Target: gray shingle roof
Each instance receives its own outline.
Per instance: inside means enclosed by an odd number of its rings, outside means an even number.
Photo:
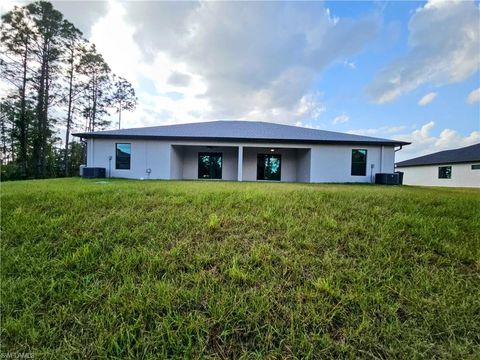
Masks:
[[[449,150],[438,152],[423,156],[400,162],[396,164],[397,167],[418,166],[424,165],[447,164],[456,163],[475,162],[480,161],[480,143],[477,144],[457,149]]]
[[[335,132],[264,122],[224,120],[225,121],[217,121],[149,127],[101,131],[86,133],[77,133],[73,135],[84,138],[144,138],[189,140],[236,141],[255,142],[262,141],[296,143],[358,143],[396,145],[408,145],[408,142]]]

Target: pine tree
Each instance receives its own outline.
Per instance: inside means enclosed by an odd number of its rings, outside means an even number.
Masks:
[[[121,120],[121,111],[134,109],[136,103],[135,92],[127,81],[120,78],[113,91],[113,81],[110,69],[95,47],[82,38],[81,32],[47,1],[39,1],[23,6],[17,6],[1,17],[0,32],[0,81],[8,86],[7,90],[0,100],[0,150],[2,157],[2,179],[12,179],[68,175],[82,162],[83,146],[81,142],[71,142],[70,134],[75,125],[75,114],[80,114],[87,119],[86,130],[93,131],[104,128],[109,125],[108,114],[109,107],[115,107]],[[65,140],[62,147],[55,125],[65,126]]]
[[[135,91],[131,84],[125,79],[121,77],[114,77],[113,92],[110,100],[115,109],[119,116],[118,121],[118,128],[121,129],[121,118],[122,110],[132,111],[135,109],[137,102]]]
[[[64,154],[63,164],[65,176],[69,176],[69,149],[70,133],[74,123],[73,119],[74,117],[75,104],[84,93],[85,84],[79,79],[79,74],[81,66],[80,62],[83,54],[84,54],[86,41],[82,37],[82,33],[72,24],[65,20],[62,29],[64,42],[65,54],[64,60],[66,65],[65,67],[66,93],[67,91],[65,102],[67,106],[66,121],[66,128]]]
[[[26,179],[29,175],[28,152],[28,142],[30,127],[30,123],[27,108],[27,92],[32,80],[33,64],[33,48],[37,40],[37,35],[35,31],[28,7],[19,7],[15,6],[13,10],[3,15],[0,27],[0,33],[1,55],[0,60],[2,79],[14,87],[19,94],[11,95],[17,98],[19,107],[17,124],[18,126],[18,156],[17,160],[21,165],[22,173],[22,177]]]
[[[47,155],[49,138],[52,134],[51,124],[49,117],[49,109],[51,98],[50,93],[52,82],[55,78],[55,74],[58,69],[57,67],[61,52],[60,48],[63,22],[63,15],[58,11],[54,9],[51,3],[42,1],[27,5],[27,7],[37,30],[38,38],[36,42],[35,52],[39,66],[39,72],[35,82],[37,91],[36,122],[33,153],[35,161],[35,171],[36,177],[46,177],[47,173]]]
[[[82,57],[80,64],[82,73],[86,78],[86,100],[83,109],[83,114],[86,119],[86,131],[93,131],[107,127],[111,122],[104,117],[109,114],[107,109],[110,103],[111,89],[111,72],[109,67],[103,58],[101,54],[97,53],[93,44]]]

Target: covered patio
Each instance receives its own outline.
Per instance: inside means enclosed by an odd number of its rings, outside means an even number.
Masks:
[[[171,179],[208,179],[244,181],[271,181],[310,182],[310,168],[311,148],[271,147],[249,146],[240,145],[234,146],[188,145],[179,144],[171,146]]]

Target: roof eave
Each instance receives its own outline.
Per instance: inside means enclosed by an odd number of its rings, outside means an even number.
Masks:
[[[474,159],[472,160],[450,161],[435,162],[418,164],[407,164],[397,163],[396,162],[395,167],[410,167],[429,166],[443,165],[456,164],[462,164],[475,163],[480,162],[480,159],[476,160]]]
[[[228,142],[243,142],[256,143],[260,142],[283,143],[315,144],[320,143],[364,144],[375,145],[403,146],[411,144],[410,142],[397,141],[393,140],[380,141],[344,140],[321,140],[299,139],[283,139],[259,138],[209,137],[198,136],[194,137],[188,136],[169,136],[147,135],[128,135],[92,133],[74,133],[73,136],[87,139],[90,138],[106,138],[152,140],[152,139],[163,140],[192,141],[205,141]]]

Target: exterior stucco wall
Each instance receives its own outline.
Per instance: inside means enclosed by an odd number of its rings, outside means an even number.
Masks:
[[[173,179],[182,179],[183,175],[183,163],[184,151],[183,147],[172,146],[171,149],[170,174],[170,178]]]
[[[383,146],[380,148],[383,161],[382,162],[381,171],[377,171],[377,172],[388,173],[393,173],[395,170],[394,166],[395,162],[395,152],[393,147],[389,147]]]
[[[164,142],[149,140],[130,140],[118,139],[114,140],[104,139],[89,140],[87,147],[87,166],[92,167],[102,167],[106,168],[107,176],[126,178],[131,178],[170,179],[170,163],[171,153],[170,145]],[[131,166],[130,170],[119,170],[115,169],[115,149],[116,143],[131,143]],[[111,165],[111,173],[109,173],[109,156],[112,156]],[[147,169],[151,169],[150,175],[147,174]]]
[[[374,182],[374,177],[376,173],[392,173],[394,169],[394,159],[395,155],[394,148],[389,146],[373,146],[351,145],[313,145],[311,152],[311,169],[310,182],[363,182],[365,183]],[[367,168],[365,176],[351,176],[351,167],[352,149],[367,149]]]
[[[296,181],[301,182],[310,182],[310,178],[311,156],[311,149],[296,149],[297,156]]]
[[[241,168],[243,175],[243,180],[256,181],[257,161],[257,153],[272,153],[270,149],[275,149],[275,153],[282,154],[281,181],[320,182],[370,182],[374,174],[378,172],[394,172],[394,148],[389,146],[327,145],[260,143],[254,144],[248,143],[202,142],[145,140],[105,139],[89,139],[87,149],[87,167],[105,167],[109,175],[109,162],[108,157],[112,155],[111,168],[111,176],[129,178],[172,179],[198,179],[198,151],[223,152],[223,167],[222,174],[224,180],[238,180],[238,147],[243,145],[243,164]],[[115,170],[115,143],[132,143],[131,170]],[[351,176],[351,155],[352,149],[367,149],[367,176]],[[150,177],[145,171],[150,168],[151,172]]]
[[[401,171],[404,172],[404,184],[409,185],[432,186],[459,187],[480,187],[480,170],[472,170],[471,166],[474,164],[480,164],[480,162],[475,163],[456,164],[434,165],[419,166],[403,167],[397,167],[397,171]],[[438,168],[441,166],[452,166],[451,179],[438,179]]]

